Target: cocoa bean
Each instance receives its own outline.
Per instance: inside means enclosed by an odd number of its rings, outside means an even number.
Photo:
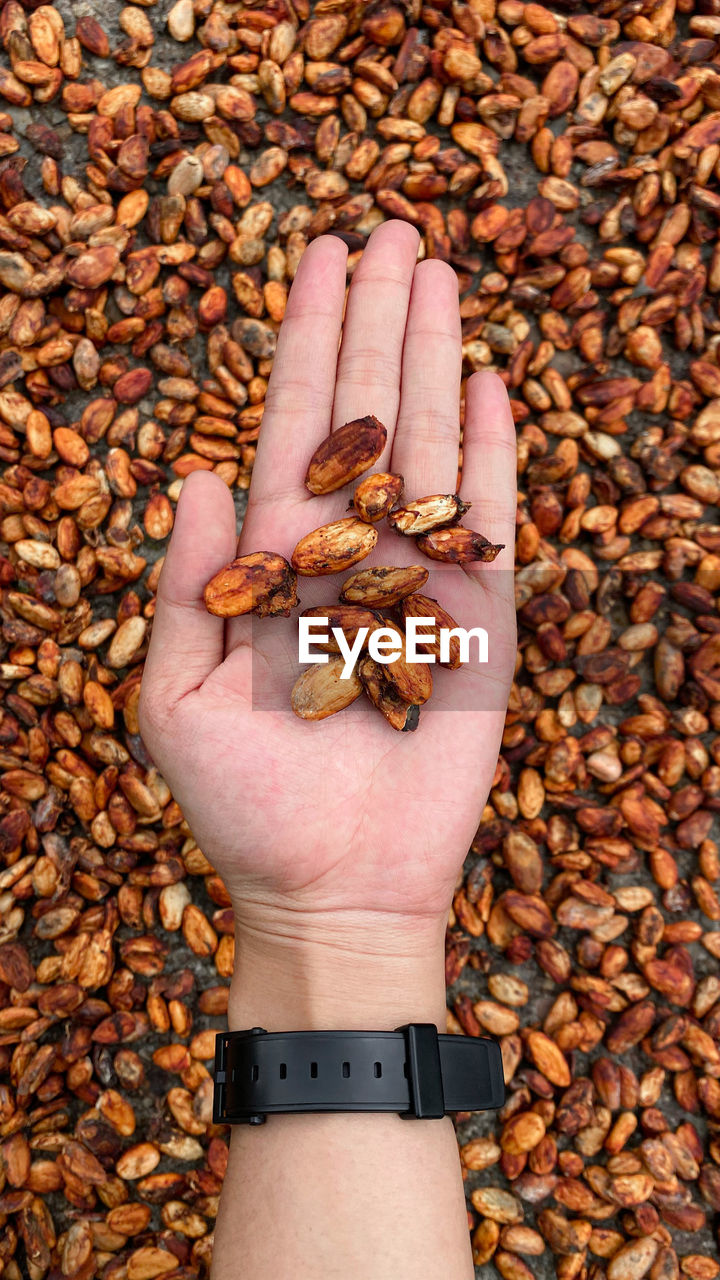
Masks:
[[[296,574],[284,558],[271,552],[257,552],[233,560],[216,574],[205,587],[204,598],[206,609],[215,616],[230,618],[253,612],[260,617],[283,615],[288,616],[298,602],[296,591]]]
[[[441,629],[452,630],[458,628],[458,624],[446,610],[435,599],[413,592],[401,600],[400,606],[403,619],[424,617],[436,619],[434,626],[425,625],[423,632],[434,632],[434,640],[426,642],[417,642],[418,650],[435,656],[436,661],[440,662],[440,633]],[[451,669],[457,669],[461,663],[460,643],[458,637],[451,637],[449,644],[450,660],[441,664]]]
[[[400,696],[397,686],[387,676],[388,667],[376,662],[368,655],[364,655],[358,663],[358,674],[365,692],[375,707],[380,710],[393,728],[399,731],[414,731],[418,726],[420,709],[418,705],[406,701]]]
[[[319,640],[312,640],[315,646],[329,652],[339,652],[339,644],[331,632],[336,628],[341,629],[348,644],[351,645],[355,642],[359,629],[368,628],[368,636],[365,641],[366,646],[370,633],[386,624],[381,615],[363,607],[353,605],[337,604],[336,605],[318,606],[304,610],[300,616],[327,620],[327,630],[329,634],[327,645],[323,646]]]
[[[318,528],[303,537],[296,546],[291,558],[295,570],[302,576],[318,576],[340,572],[365,558],[373,550],[378,538],[378,530],[355,517],[346,517]]]
[[[404,484],[403,476],[387,473],[374,473],[369,476],[356,487],[353,497],[353,504],[356,514],[363,520],[369,523],[376,523],[385,517],[402,495]]]
[[[416,541],[419,550],[432,559],[449,563],[464,564],[475,562],[489,563],[495,560],[500,551],[504,548],[504,544],[492,544],[482,535],[472,530],[461,527],[440,529],[418,537]]]
[[[330,493],[342,487],[370,468],[383,451],[387,437],[386,428],[372,415],[368,415],[347,423],[325,438],[315,451],[308,467],[305,482],[311,493],[318,495]]]
[[[451,526],[457,523],[470,508],[471,504],[463,502],[457,494],[449,495],[432,495],[406,504],[391,511],[388,515],[388,523],[395,532],[407,536],[416,536]]]
[[[427,581],[428,571],[421,566],[413,565],[401,568],[395,568],[388,566],[376,566],[353,575],[344,582],[340,595],[341,600],[371,607],[383,608],[391,606],[423,585]]]
[[[330,657],[326,663],[310,665],[301,673],[294,685],[291,694],[291,707],[296,716],[305,720],[322,720],[339,712],[356,700],[364,690],[357,670],[342,679],[345,660],[341,657]]]

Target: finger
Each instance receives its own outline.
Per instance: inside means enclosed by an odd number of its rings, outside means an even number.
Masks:
[[[392,470],[405,476],[405,494],[412,499],[436,493],[454,493],[457,485],[460,428],[459,409],[462,357],[457,278],[451,267],[438,260],[429,260],[418,265],[414,275],[403,355],[401,401],[393,447]]]
[[[248,546],[261,542],[262,510],[269,502],[275,506],[303,501],[311,497],[303,484],[308,461],[318,444],[329,433],[346,282],[347,248],[338,237],[321,236],[305,249],[292,286],[280,332],[268,388],[243,533],[243,543]]]
[[[463,522],[481,533],[492,542],[504,544],[504,549],[491,566],[481,566],[484,573],[488,568],[512,571],[513,566],[516,517],[516,432],[506,388],[498,376],[490,371],[473,374],[466,384],[466,404],[463,440],[463,464],[460,494],[463,500],[472,503],[472,511]]]
[[[203,593],[206,583],[220,568],[234,557],[236,544],[235,508],[230,490],[216,475],[200,471],[189,475],[184,482],[178,504],[173,532],[159,581],[151,639],[143,679],[143,695],[147,702],[162,701],[168,711],[190,692],[198,687],[224,658],[224,620],[210,615],[204,607]]]
[[[332,416],[332,430],[355,418],[373,413],[388,429],[388,443],[376,467],[381,470],[390,458],[393,434],[399,406],[402,354],[408,308],[419,241],[418,232],[408,223],[392,220],[380,225],[372,234],[354,273],[348,297],[342,342],[338,361],[337,378]]]

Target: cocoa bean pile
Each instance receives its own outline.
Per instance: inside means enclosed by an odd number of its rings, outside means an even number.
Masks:
[[[215,574],[204,590],[207,611],[219,617],[288,615],[297,604],[297,575],[312,577],[338,574],[370,555],[378,540],[377,524],[384,518],[397,534],[415,538],[417,547],[432,559],[453,563],[492,562],[503,548],[457,523],[470,508],[456,495],[434,495],[396,506],[403,494],[404,480],[401,475],[373,473],[355,489],[352,505],[358,514],[323,525],[304,536],[295,547],[290,563],[274,553],[262,552],[238,557]],[[429,663],[408,661],[404,625],[408,617],[434,618],[433,639],[417,647],[440,660],[440,628],[456,628],[458,624],[433,598],[417,594],[430,575],[421,565],[403,567],[377,566],[355,573],[342,584],[339,603],[306,609],[302,616],[328,619],[327,652],[341,652],[331,629],[338,627],[352,644],[361,628],[367,628],[363,649],[373,632],[384,630],[397,636],[399,656],[386,666],[365,653],[352,674],[343,676],[344,658],[331,656],[325,662],[306,667],[297,679],[290,696],[292,709],[301,720],[323,720],[352,704],[364,692],[395,730],[410,731],[418,728],[420,707],[432,694],[432,678]],[[345,424],[320,443],[309,463],[305,483],[312,494],[319,496],[337,491],[368,470],[380,457],[387,439],[387,429],[371,414]],[[456,668],[460,663],[458,639],[452,637],[447,667]],[[391,614],[381,612],[400,604],[400,628]]]
[[[720,648],[717,600],[720,583],[720,11],[715,0],[250,0],[183,0],[98,6],[6,1],[0,10],[0,1256],[3,1280],[205,1278],[229,1135],[211,1122],[213,1033],[223,1027],[235,943],[229,897],[138,737],[137,700],[163,554],[185,476],[212,469],[242,501],[250,480],[279,325],[306,244],[327,231],[345,240],[351,279],[371,230],[391,216],[418,228],[421,256],[445,259],[458,275],[465,374],[495,368],[507,384],[517,428],[520,488],[516,550],[519,657],[494,784],[455,894],[446,947],[450,1030],[500,1037],[509,1094],[501,1115],[457,1118],[478,1276],[522,1280],[717,1280],[720,1201]],[[355,511],[361,520],[399,505],[393,480],[372,475],[356,484]],[[288,605],[286,570],[276,564],[271,606]]]

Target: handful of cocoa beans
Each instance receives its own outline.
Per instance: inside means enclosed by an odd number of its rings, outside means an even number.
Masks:
[[[417,729],[420,707],[432,694],[432,677],[429,663],[407,661],[405,625],[408,618],[434,617],[435,624],[418,648],[452,670],[460,665],[459,644],[451,639],[448,651],[441,650],[440,632],[458,625],[437,601],[420,593],[429,576],[423,565],[375,566],[354,573],[344,581],[338,602],[306,609],[301,616],[328,622],[327,661],[304,667],[291,692],[291,708],[300,719],[321,720],[338,712],[365,693],[394,729],[406,731]],[[261,551],[236,558],[209,581],[203,594],[207,611],[223,619],[253,613],[259,617],[288,616],[298,604],[296,576],[316,577],[344,572],[368,556],[378,542],[378,523],[384,519],[399,536],[415,538],[417,547],[429,558],[448,563],[492,562],[503,548],[459,523],[470,507],[455,494],[432,495],[400,505],[405,485],[401,475],[375,472],[357,484],[351,505],[354,514],[319,527],[299,539],[289,562],[276,553]],[[349,422],[322,440],[309,462],[305,483],[312,494],[319,496],[337,491],[370,469],[382,454],[388,431],[372,414]],[[363,633],[362,656],[349,674],[332,629],[340,629],[349,646]],[[378,662],[366,651],[371,637],[380,631],[397,656],[387,663]],[[383,611],[397,609],[397,619]]]

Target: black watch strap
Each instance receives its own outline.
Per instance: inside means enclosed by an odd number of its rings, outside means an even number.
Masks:
[[[268,1113],[394,1111],[407,1118],[438,1118],[449,1112],[494,1109],[504,1104],[504,1082],[499,1044],[490,1039],[438,1034],[434,1024],[413,1023],[390,1031],[335,1031],[267,1032],[261,1028],[219,1034],[216,1039],[214,1123],[263,1123]]]

